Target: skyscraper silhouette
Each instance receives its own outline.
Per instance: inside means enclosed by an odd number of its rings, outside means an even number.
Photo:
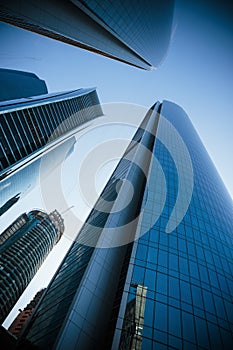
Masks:
[[[134,349],[177,348],[230,349],[232,345],[233,309],[232,216],[232,202],[209,156],[185,112],[179,106],[165,100],[162,104],[157,103],[147,114],[127,149],[80,232],[54,276],[21,339],[20,346],[35,345],[40,349],[50,348],[63,349],[69,346],[69,349]]]

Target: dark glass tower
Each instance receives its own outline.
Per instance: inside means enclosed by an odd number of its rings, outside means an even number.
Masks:
[[[47,87],[44,81],[38,78],[35,74],[27,72],[14,70],[10,69],[4,69],[0,68],[0,79],[1,83],[0,88],[0,101],[3,101],[17,99],[25,97],[40,95],[48,93]]]
[[[25,213],[20,216],[0,235],[0,312],[0,322],[2,323],[29,283],[32,279],[43,262],[53,247],[60,239],[64,231],[64,224],[61,215],[55,210],[49,214],[39,211],[32,211],[27,214]]]
[[[132,349],[128,344],[133,344],[135,337],[138,333],[135,322],[131,322],[131,329],[128,325],[129,321],[127,309],[137,295],[137,286],[141,285],[147,288],[146,297],[141,305],[145,308],[143,318],[142,337],[134,348],[139,349],[231,349],[233,345],[233,257],[232,249],[233,239],[233,210],[232,201],[223,184],[211,160],[185,112],[178,106],[165,100],[161,109],[161,117],[166,119],[165,123],[159,122],[154,153],[163,169],[167,182],[166,195],[163,210],[160,209],[164,194],[162,176],[158,176],[159,169],[156,163],[152,164],[148,188],[148,200],[144,212],[140,229],[144,234],[135,243],[131,257],[116,327],[113,348]],[[176,136],[172,130],[174,126],[184,141],[189,153],[192,166],[193,182],[190,180],[191,174],[184,150],[183,145],[176,141]],[[154,208],[159,208],[160,216],[154,223]],[[190,186],[193,192],[188,207],[186,201],[190,193]],[[188,211],[182,213],[183,219],[180,214],[186,206]],[[178,171],[183,168],[183,177]],[[174,155],[180,154],[180,160]],[[180,201],[178,210],[176,203]]]
[[[80,89],[72,91],[57,93],[53,93],[7,101],[0,103],[0,174],[1,176],[15,165],[22,164],[22,160],[26,162],[33,158],[37,154],[39,150],[43,151],[55,141],[59,139],[77,127],[101,115],[102,111],[97,94],[95,89]]]
[[[166,101],[161,104],[157,104],[149,111],[79,234],[56,273],[34,313],[18,345],[24,349],[32,344],[40,348],[99,349],[231,349],[233,344],[233,260],[232,245],[233,241],[232,202],[214,166],[185,112],[175,104]]]
[[[161,1],[139,0],[133,2],[129,0],[120,1],[110,0],[41,0],[39,3],[35,0],[28,1],[24,0],[19,1],[11,0],[6,1],[1,0],[0,20],[23,28],[94,52],[144,69],[150,69],[159,65],[166,55],[170,40],[173,14],[174,0]]]

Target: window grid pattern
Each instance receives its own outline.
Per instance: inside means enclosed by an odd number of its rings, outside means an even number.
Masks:
[[[81,9],[85,11],[109,31],[138,55],[146,61],[151,63],[156,66],[162,58],[165,52],[169,41],[173,8],[173,1],[167,1],[165,7],[163,3],[157,2],[152,2],[148,3],[142,0],[132,3],[132,0],[126,0],[119,2],[112,0],[80,0],[75,2]]]
[[[27,286],[34,276],[46,257],[57,241],[58,235],[58,231],[55,226],[51,221],[48,215],[38,212],[35,211],[28,214],[22,214],[3,234],[6,238],[0,247],[1,256],[0,257],[0,299],[1,321],[4,320]],[[11,226],[14,232],[12,234]]]
[[[103,114],[99,102],[96,91],[92,91],[87,94],[57,102],[53,102],[35,107],[21,109],[11,112],[0,114],[0,172],[8,168],[30,155],[34,152],[41,149],[50,143],[76,127],[97,117]]]
[[[141,285],[147,288],[147,294],[144,298],[145,308],[142,335],[136,340],[142,349],[230,349],[233,345],[233,256],[232,247],[233,241],[232,202],[219,178],[208,155],[195,131],[185,115],[180,116],[176,110],[170,109],[170,120],[183,138],[189,150],[192,159],[194,174],[194,189],[191,202],[184,218],[177,228],[168,235],[165,231],[166,225],[174,207],[178,189],[178,179],[176,167],[167,149],[157,140],[154,152],[165,173],[167,184],[167,197],[163,212],[157,222],[153,223],[154,215],[154,208],[161,208],[164,189],[160,180],[156,175],[156,164],[153,164],[149,182],[148,196],[144,211],[142,230],[147,233],[138,240],[135,258],[130,259],[133,270],[130,289],[125,290],[128,294],[128,306],[135,298],[137,285]],[[135,339],[134,322],[129,329],[127,314],[126,312],[122,332],[121,349],[132,349],[125,346]]]

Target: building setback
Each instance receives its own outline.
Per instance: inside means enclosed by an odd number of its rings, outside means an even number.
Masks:
[[[0,320],[1,324],[9,313],[27,286],[30,282],[53,247],[60,239],[64,231],[64,224],[61,215],[55,210],[49,214],[36,210],[26,213],[19,216],[0,236]]]
[[[85,123],[101,115],[102,111],[95,88],[91,89],[80,89],[67,92],[53,93],[1,102],[0,105],[0,137],[1,141],[0,148],[0,175],[2,175],[15,165],[22,164],[22,160],[27,160],[39,150],[45,150],[51,142],[58,140],[68,132]]]
[[[94,0],[90,1],[82,0],[41,0],[39,4],[37,0],[31,0],[30,3],[26,0],[8,0],[8,2],[1,0],[0,20],[72,45],[80,47],[91,51],[147,70],[158,66],[162,61],[167,52],[170,40],[172,24],[174,4],[173,0],[160,1],[140,0],[133,2],[130,0],[119,1],[111,0]]]
[[[98,200],[94,208],[53,278],[22,336],[19,346],[26,350],[27,346],[35,345],[39,349],[53,348],[60,349],[150,349],[158,348],[201,349],[232,349],[233,309],[233,261],[232,245],[233,241],[232,202],[209,156],[185,112],[179,106],[165,100],[161,105],[157,104],[147,115]],[[135,190],[132,194],[126,186],[129,180]],[[149,159],[145,149],[155,156]]]

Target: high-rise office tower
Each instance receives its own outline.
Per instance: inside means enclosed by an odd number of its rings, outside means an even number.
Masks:
[[[21,333],[23,328],[33,311],[35,307],[39,301],[45,290],[45,288],[36,293],[36,294],[34,297],[27,305],[23,310],[18,310],[20,311],[19,313],[12,323],[8,329],[10,333],[16,337],[19,337],[20,333]]]
[[[231,349],[233,344],[233,258],[232,247],[233,239],[232,202],[209,156],[185,112],[179,106],[165,100],[162,104],[158,103],[149,111],[128,147],[80,232],[57,271],[36,309],[18,345],[24,349],[33,345],[40,349],[52,348],[61,349],[142,349],[146,350],[159,349]]]
[[[0,101],[5,101],[10,100],[39,95],[47,94],[48,92],[47,87],[45,81],[41,80],[33,73],[15,70],[10,69],[6,69],[0,68],[0,79],[1,83],[0,88]]]
[[[23,28],[94,52],[144,69],[150,69],[159,65],[166,55],[170,40],[173,14],[174,0],[161,1],[155,0],[139,0],[132,2],[132,0],[117,1],[113,0],[43,0],[39,2],[35,0],[19,0],[21,1],[11,0],[6,1],[1,0],[0,16],[0,20]]]
[[[52,93],[0,102],[0,137],[1,141],[0,150],[0,174],[7,172],[14,166],[22,163],[22,161],[26,162],[37,154],[39,150],[43,151],[55,141],[66,135],[70,131],[83,124],[101,115],[102,111],[95,88],[91,89],[80,89],[68,92]],[[30,90],[33,95],[33,88]]]
[[[34,276],[45,259],[54,246],[60,239],[64,231],[64,224],[61,215],[55,210],[49,214],[37,210],[20,215],[0,236],[0,320],[2,323],[25,289]]]

